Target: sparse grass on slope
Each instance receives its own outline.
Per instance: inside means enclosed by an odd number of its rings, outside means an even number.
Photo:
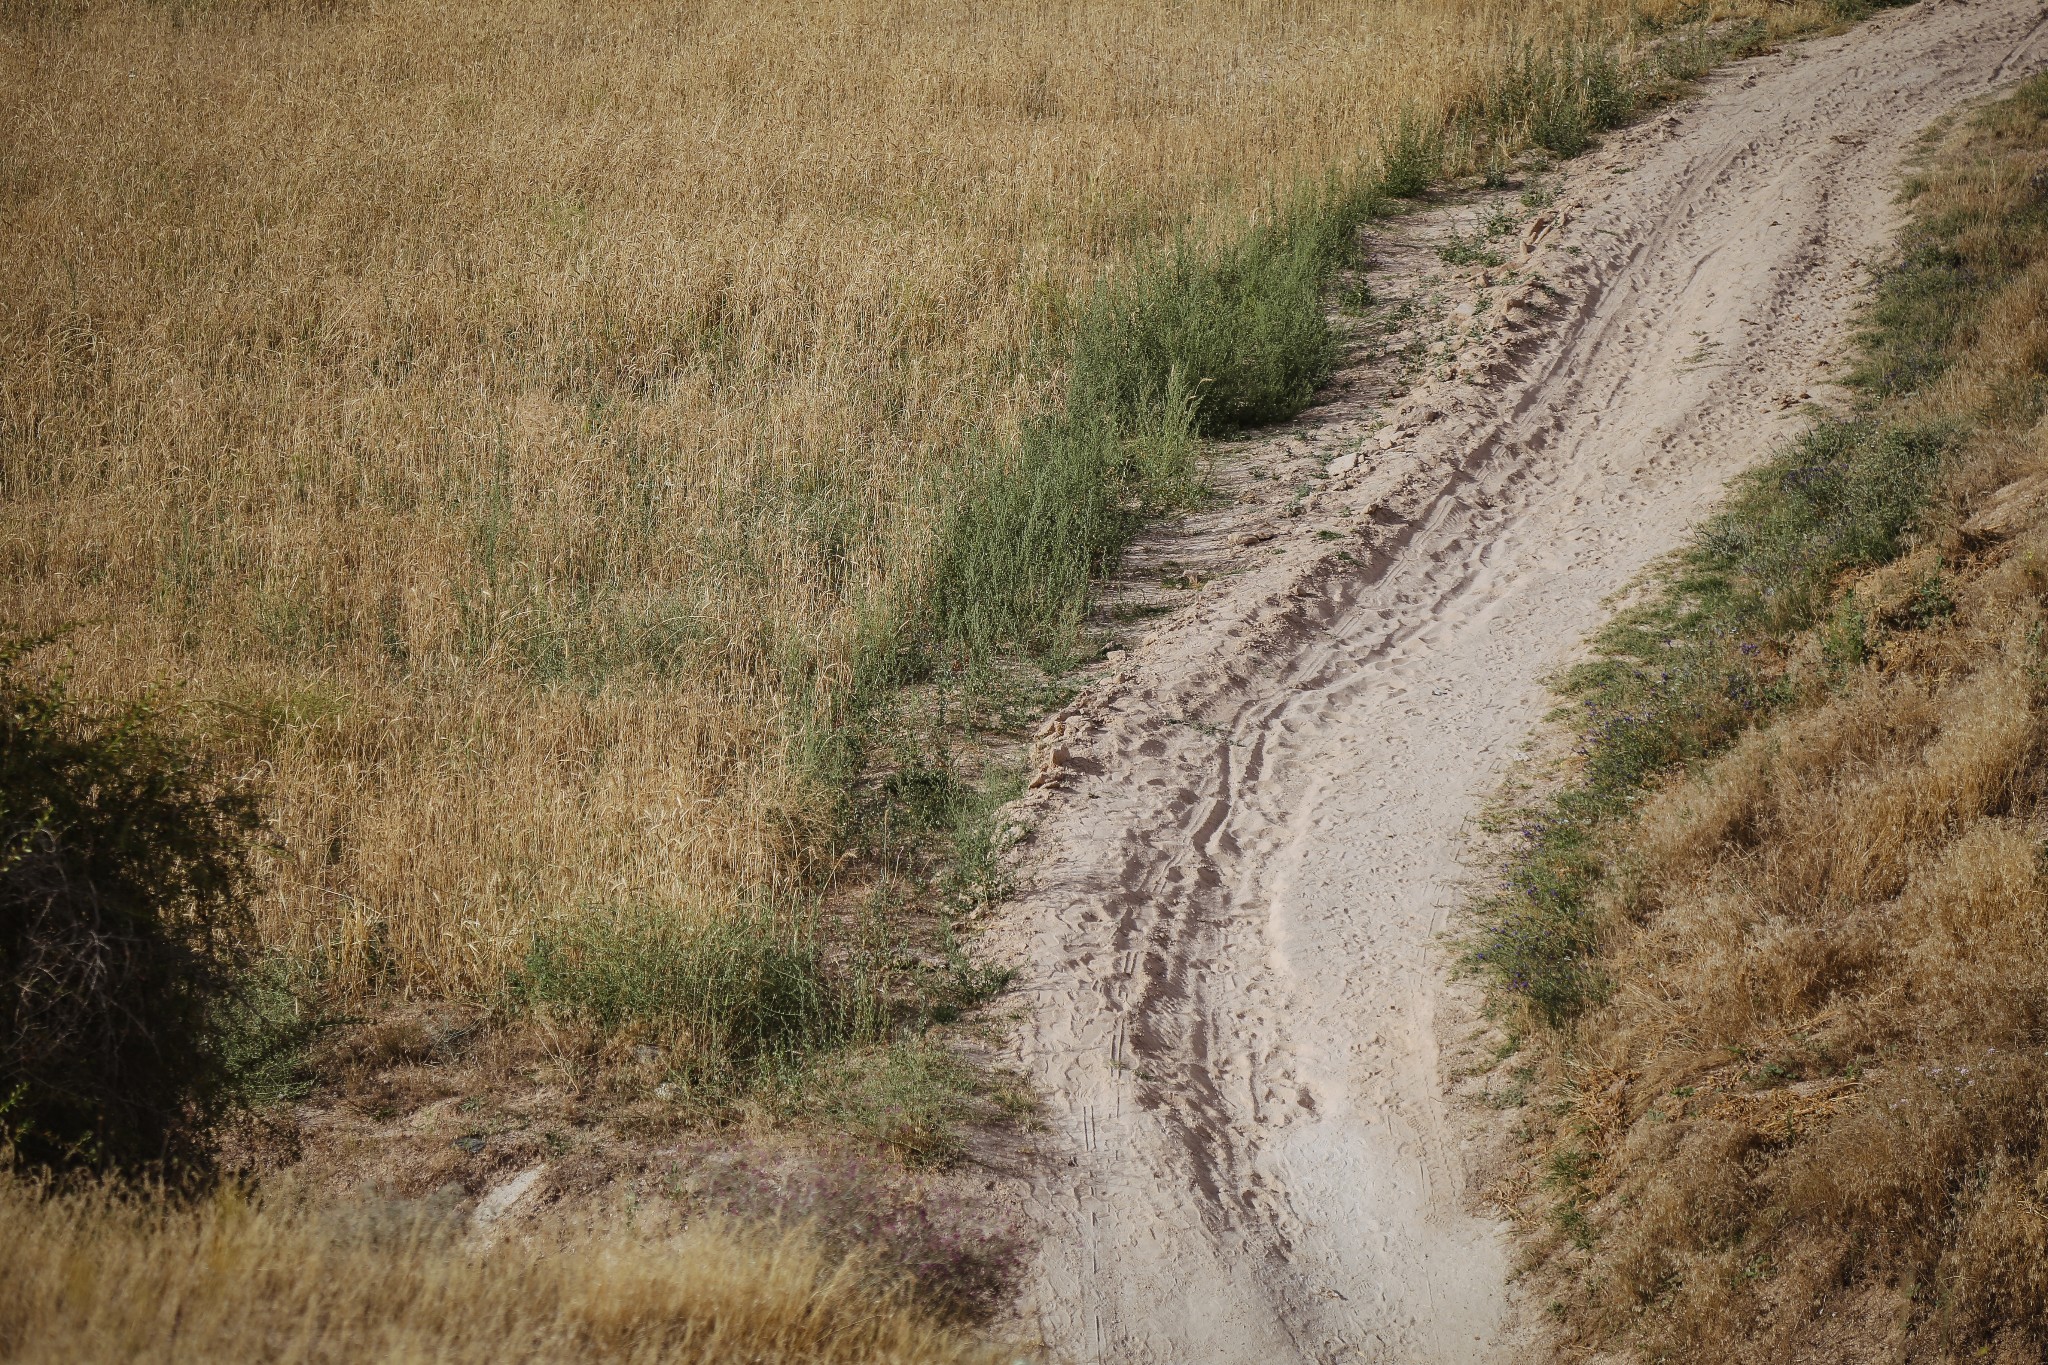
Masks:
[[[1881,286],[1862,350],[1863,415],[1825,423],[1752,476],[1677,561],[1658,596],[1602,636],[1603,659],[1566,683],[1585,726],[1579,778],[1531,817],[1505,887],[1483,906],[1472,959],[1534,1026],[1530,1063],[1541,1083],[1532,1160],[1530,1250],[1572,1353],[1619,1346],[1653,1361],[2038,1361],[2048,1346],[2048,435],[2048,81],[2036,80],[1949,135],[1912,187],[1913,224]]]

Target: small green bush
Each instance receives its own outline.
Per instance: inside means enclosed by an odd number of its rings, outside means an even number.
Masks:
[[[211,1167],[214,1123],[236,1102],[245,1070],[274,1072],[275,1050],[264,1039],[265,1000],[252,993],[249,905],[257,880],[250,853],[261,824],[256,796],[174,737],[146,703],[95,713],[70,701],[61,686],[31,678],[22,667],[29,645],[0,645],[0,1134],[19,1162],[47,1169],[95,1168],[190,1179]]]

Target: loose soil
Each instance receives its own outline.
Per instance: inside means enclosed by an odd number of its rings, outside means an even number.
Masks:
[[[1706,81],[1699,97],[1614,137],[1560,178],[1555,201],[1522,206],[1513,190],[1447,200],[1372,230],[1374,303],[1326,401],[1298,421],[1223,452],[1224,501],[1141,544],[1106,607],[1112,622],[1165,613],[1050,723],[1041,742],[1018,896],[995,941],[1022,970],[1017,1059],[1048,1095],[1047,1126],[1018,1192],[1043,1234],[1022,1307],[1025,1328],[1068,1361],[1483,1361],[1529,1350],[1539,1329],[1513,1303],[1507,1230],[1479,1196],[1513,1111],[1486,1097],[1491,1037],[1442,942],[1469,874],[1470,822],[1551,704],[1544,685],[1623,589],[1713,503],[1728,479],[1797,427],[1805,401],[1828,402],[1859,299],[1901,221],[1895,199],[1904,163],[1931,122],[2048,62],[2048,21],[2036,0],[1926,0],[1851,30],[1744,62]]]

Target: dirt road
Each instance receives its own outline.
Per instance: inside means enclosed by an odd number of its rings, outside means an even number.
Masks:
[[[1319,410],[1230,454],[1234,503],[1140,547],[1130,584],[1209,580],[1067,711],[1045,741],[1023,892],[1003,930],[1029,1000],[1019,1060],[1050,1093],[1051,1137],[1029,1199],[1047,1234],[1027,1290],[1027,1312],[1057,1356],[1079,1362],[1479,1361],[1507,1354],[1512,1334],[1503,1230],[1467,1197],[1473,1121],[1455,1111],[1443,1015],[1468,1008],[1445,983],[1439,938],[1458,893],[1469,820],[1546,707],[1542,681],[1603,616],[1602,602],[1680,538],[1731,475],[1797,426],[1798,404],[1844,359],[1851,311],[1894,232],[1901,162],[1930,121],[2048,60],[2048,23],[2037,0],[1926,0],[1848,32],[1751,61],[1709,80],[1702,97],[1614,138],[1571,170],[1560,199],[1503,238],[1512,271],[1441,267],[1430,241],[1478,212],[1468,204],[1396,222],[1376,249],[1413,314],[1438,319],[1410,352],[1446,375],[1389,402],[1389,357],[1364,350]]]

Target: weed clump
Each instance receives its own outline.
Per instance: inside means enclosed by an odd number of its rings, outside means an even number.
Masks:
[[[1652,77],[1664,74],[1667,50],[1688,50],[1701,70],[1724,54],[1727,47],[1698,35],[1681,33],[1664,37],[1648,60],[1629,63],[1611,42],[1587,34],[1573,35],[1547,45],[1526,43],[1489,78],[1475,96],[1466,117],[1474,143],[1504,156],[1522,147],[1535,147],[1560,158],[1574,158],[1589,148],[1600,132],[1619,127],[1634,116],[1652,89]]]
[[[1330,281],[1352,251],[1352,234],[1379,202],[1376,187],[1334,184],[1304,195],[1240,238],[1213,245],[1183,239],[1144,266],[1100,284],[1072,317],[1066,337],[1065,393],[1057,409],[1026,424],[1014,444],[986,451],[957,488],[936,545],[927,606],[929,646],[941,657],[982,661],[1016,648],[1051,660],[1074,648],[1093,585],[1109,571],[1136,528],[1158,515],[1191,505],[1199,497],[1198,438],[1284,417],[1305,404],[1328,373],[1336,352],[1325,303]]]
[[[694,920],[648,907],[567,915],[534,936],[521,969],[510,980],[510,996],[518,1008],[564,1010],[610,1033],[647,1032],[674,1044],[685,1066],[716,1076],[765,1061],[791,1058],[844,1036],[852,1025],[849,1002],[830,984],[816,938],[794,917],[744,909]]]
[[[1415,198],[1431,188],[1443,173],[1444,157],[1444,134],[1441,122],[1426,118],[1412,109],[1403,111],[1394,134],[1382,154],[1381,188],[1389,196],[1395,198]]]

